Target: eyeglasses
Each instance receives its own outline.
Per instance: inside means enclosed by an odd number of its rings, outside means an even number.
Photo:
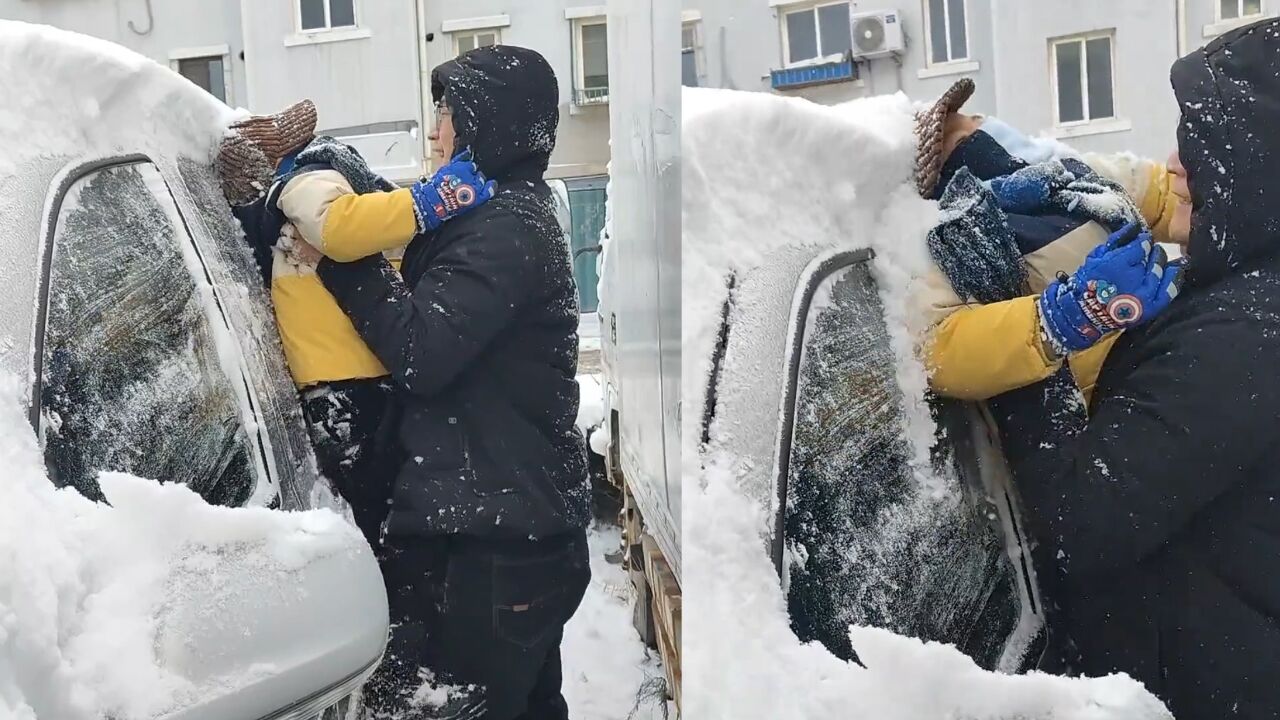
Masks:
[[[435,103],[434,110],[434,116],[435,126],[439,127],[443,116],[451,116],[452,112],[444,102]]]

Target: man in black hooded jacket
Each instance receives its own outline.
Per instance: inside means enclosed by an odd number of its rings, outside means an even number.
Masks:
[[[1171,79],[1182,113],[1177,137],[1192,201],[1186,280],[1179,298],[1150,325],[1127,331],[1116,343],[1103,367],[1087,422],[1064,404],[1052,413],[1075,423],[1042,422],[1043,416],[1013,418],[1030,435],[1021,446],[1029,449],[1012,467],[1046,557],[1053,559],[1052,597],[1060,607],[1067,667],[1087,675],[1127,672],[1164,700],[1179,720],[1280,718],[1280,372],[1280,199],[1275,184],[1280,148],[1280,21],[1270,20],[1231,32],[1174,64]]]
[[[398,275],[380,255],[349,263],[321,260],[317,274],[395,382],[394,443],[401,457],[379,551],[390,602],[392,637],[384,664],[366,690],[372,710],[404,717],[565,719],[559,649],[564,626],[579,605],[589,580],[585,527],[590,515],[584,440],[574,425],[579,399],[576,380],[578,307],[567,242],[555,216],[552,192],[542,180],[556,139],[559,86],[548,62],[532,50],[499,45],[473,50],[433,70],[432,93],[440,113],[448,115],[456,136],[453,148],[439,148],[445,160],[469,148],[481,173],[498,184],[496,196],[478,208],[410,241]],[[455,687],[445,705],[409,701],[421,683],[420,668],[434,684]]]

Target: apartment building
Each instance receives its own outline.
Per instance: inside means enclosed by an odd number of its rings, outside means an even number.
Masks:
[[[320,130],[356,146],[378,171],[397,182],[411,181],[432,170],[427,133],[434,119],[429,82],[431,68],[479,45],[502,43],[525,45],[547,56],[561,84],[561,121],[557,147],[547,176],[560,197],[576,255],[575,265],[584,313],[596,308],[595,248],[604,222],[606,171],[609,156],[608,65],[606,10],[601,0],[361,0],[0,0],[0,18],[47,24],[116,42],[170,67],[231,106],[269,113],[305,96],[318,104]]]
[[[1173,60],[1234,27],[1280,13],[1279,0],[870,0],[684,0],[684,84],[783,93],[829,104],[899,90],[916,99],[932,99],[960,76],[973,76],[979,88],[968,106],[971,111],[996,115],[1031,134],[1056,137],[1083,150],[1112,151],[1129,150],[1161,159],[1174,148],[1178,113],[1167,78]]]

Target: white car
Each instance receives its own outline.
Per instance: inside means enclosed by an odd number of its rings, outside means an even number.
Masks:
[[[96,497],[98,471],[110,470],[183,482],[213,504],[308,510],[321,493],[296,393],[284,364],[261,275],[219,190],[210,159],[232,111],[176,74],[112,44],[44,27],[0,21],[0,92],[6,99],[0,113],[0,308],[0,370],[29,380],[29,418],[41,441],[50,478]],[[338,717],[382,658],[388,630],[386,595],[377,565],[367,544],[353,535],[352,546],[280,574],[233,572],[174,592],[155,643],[158,663],[196,685],[215,678],[243,678],[163,716],[188,720]]]

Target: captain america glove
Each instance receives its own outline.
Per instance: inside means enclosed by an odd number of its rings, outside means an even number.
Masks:
[[[413,184],[410,189],[414,202],[419,232],[433,231],[446,221],[476,208],[493,197],[496,191],[496,183],[485,178],[473,161],[471,150],[467,149],[453,158],[451,162],[443,166],[429,179],[425,178]]]
[[[1113,234],[1089,254],[1079,269],[1071,276],[1060,273],[1057,280],[1049,285],[1039,298],[1040,319],[1045,337],[1061,355],[1089,348],[1108,333],[1140,325],[1159,315],[1178,294],[1182,265],[1168,262],[1164,249],[1153,243],[1151,235],[1132,223]]]

